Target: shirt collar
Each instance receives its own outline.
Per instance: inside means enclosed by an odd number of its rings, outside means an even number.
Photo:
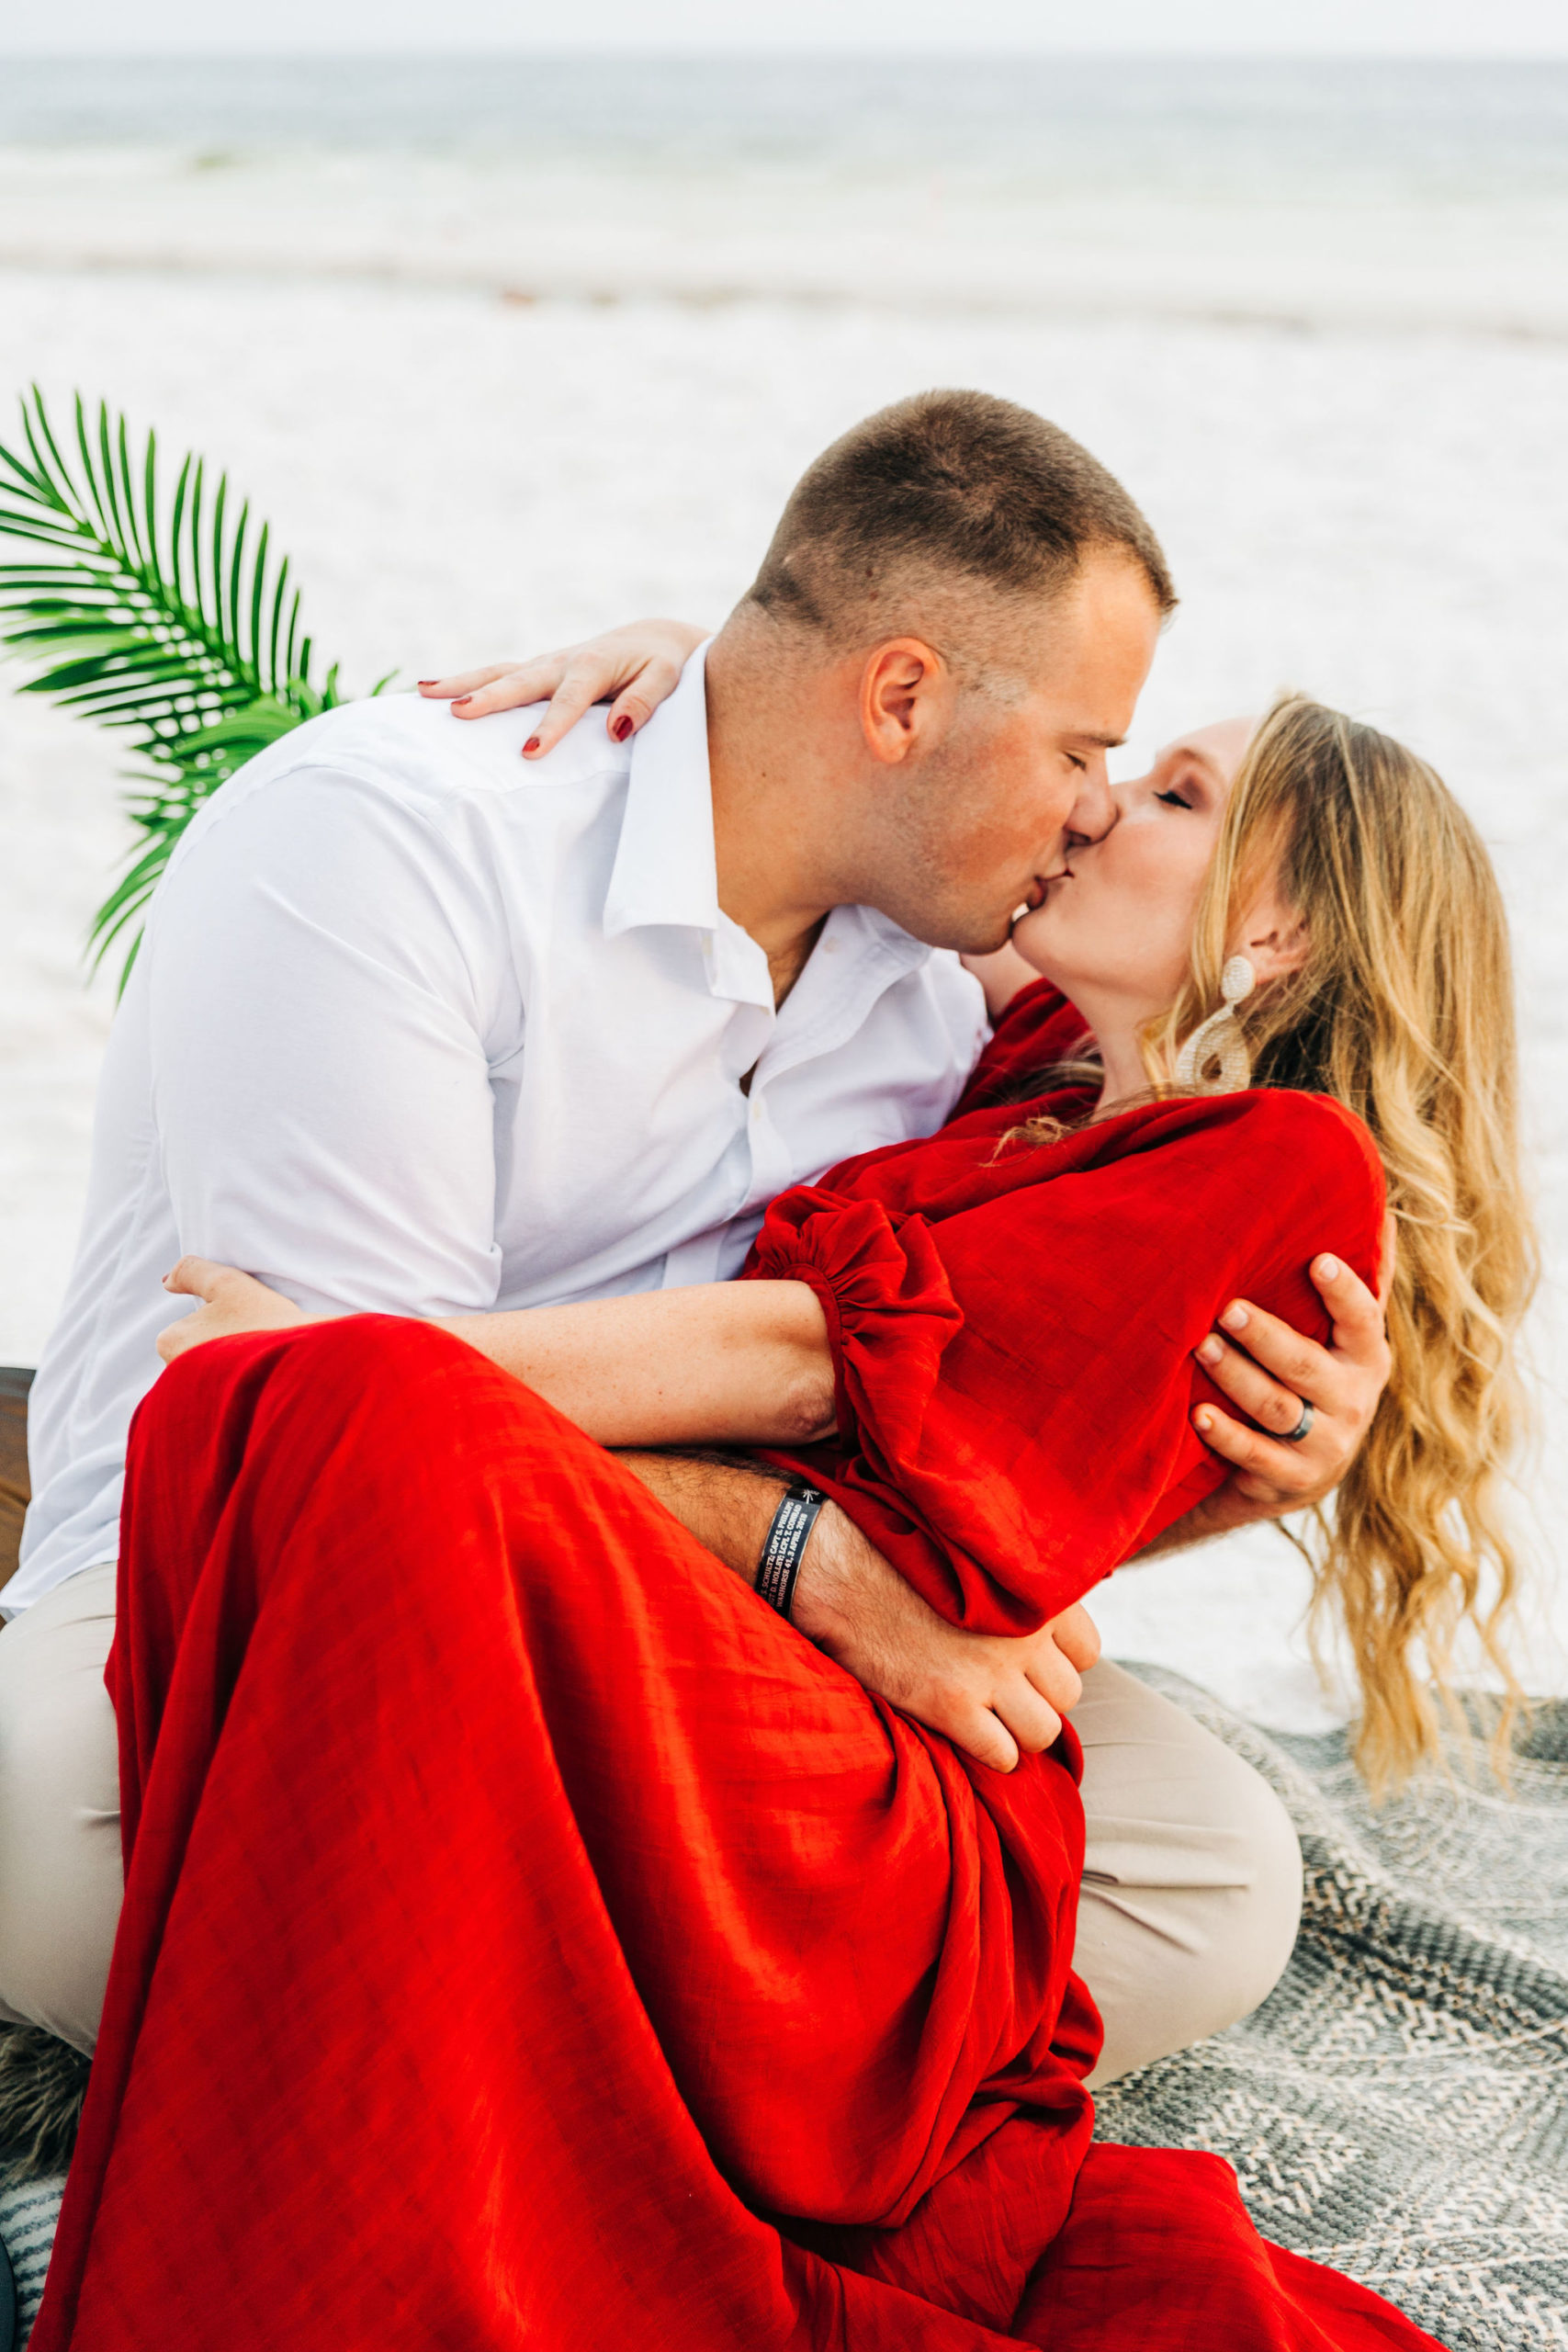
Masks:
[[[673,925],[712,932],[720,927],[711,782],[707,751],[705,673],[708,639],[690,656],[675,689],[632,741],[626,797],[619,840],[604,906],[604,927],[609,938],[643,925]]]
[[[890,917],[865,904],[837,907],[830,914],[823,936],[840,936],[845,945],[863,944],[875,952],[887,966],[901,972],[917,968],[929,961],[937,951],[905,930]]]
[[[705,707],[705,657],[711,637],[690,656],[675,689],[632,741],[626,807],[604,906],[604,929],[609,938],[637,927],[667,925],[706,933],[718,965],[712,976],[719,992],[773,1006],[763,951],[719,907]],[[823,937],[871,957],[887,979],[917,967],[933,952],[884,913],[865,906],[842,906],[831,911]]]

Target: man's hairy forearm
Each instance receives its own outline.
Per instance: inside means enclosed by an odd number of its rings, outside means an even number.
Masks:
[[[1131,1556],[1127,1565],[1137,1565],[1204,1542],[1226,1531],[1202,1522],[1203,1506],[1199,1506],[1189,1511]]]
[[[704,1546],[750,1584],[753,1584],[775,1511],[790,1482],[783,1473],[746,1453],[685,1450],[659,1452],[622,1451],[619,1457]],[[790,1620],[808,1639],[837,1656],[872,1617],[908,1611],[931,1615],[847,1514],[829,1500],[818,1514],[800,1562]]]
[[[1073,1609],[1034,1635],[1011,1640],[972,1634],[952,1627],[919,1597],[845,1513],[828,1501],[817,1519],[800,1565],[790,1619],[796,1629],[868,1690],[950,1738],[977,1761],[1010,1770],[1021,1750],[1043,1751],[1058,1736],[1061,1716],[1080,1694],[1079,1672],[1098,1655],[1098,1636],[1082,1609]],[[744,1455],[634,1452],[621,1454],[627,1465],[703,1545],[749,1583],[753,1581],[774,1511],[788,1482],[783,1475]]]
[[[1240,1496],[1229,1479],[1214,1494],[1196,1505],[1134,1555],[1130,1565],[1147,1561],[1213,1540],[1243,1526],[1270,1522],[1286,1516],[1293,1506],[1290,1502],[1265,1508]]]
[[[617,1456],[710,1553],[750,1582],[753,1581],[773,1517],[789,1483],[782,1473],[749,1456],[712,1452],[624,1451]]]

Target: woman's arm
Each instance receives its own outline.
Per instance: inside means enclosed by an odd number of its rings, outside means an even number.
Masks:
[[[807,1280],[824,1295],[839,1374],[840,1438],[808,1453],[769,1448],[769,1459],[811,1476],[941,1615],[970,1631],[1017,1635],[1044,1622],[1209,1498],[1228,1473],[1199,1424],[1221,1409],[1205,1353],[1217,1316],[1238,1296],[1320,1345],[1331,1336],[1330,1301],[1310,1278],[1302,1229],[1327,1230],[1362,1280],[1375,1280],[1383,1205],[1382,1171],[1367,1132],[1328,1099],[1278,1091],[1156,1103],[1035,1149],[1013,1148],[976,1170],[970,1201],[930,1221],[916,1213],[908,1161],[882,1154],[844,1170],[846,1190],[797,1186],[772,1204],[750,1262],[765,1280]]]
[[[525,1383],[601,1443],[612,1447],[807,1444],[831,1434],[835,1426],[833,1369],[823,1309],[807,1283],[783,1280],[775,1283],[717,1283],[630,1295],[571,1306],[434,1318],[446,1329]],[[158,1348],[165,1362],[210,1339],[315,1319],[280,1295],[239,1271],[186,1256],[165,1280],[170,1292],[200,1299],[201,1306],[161,1335]]]
[[[759,1285],[766,1295],[753,1311],[743,1295],[757,1285],[723,1283],[629,1295],[571,1306],[438,1318],[441,1326],[533,1389],[608,1448],[809,1443],[831,1434],[836,1425],[832,1361],[823,1307],[806,1283],[784,1281]],[[771,1433],[786,1426],[796,1433],[786,1441]]]
[[[788,1282],[701,1286],[561,1307],[443,1319],[444,1327],[530,1385],[602,1441],[639,1448],[747,1442],[733,1430],[745,1424],[763,1432],[755,1442],[806,1443],[832,1430],[833,1386],[823,1311],[807,1285]],[[908,1586],[846,1516],[829,1502],[813,1529],[796,1588],[793,1623],[867,1688],[946,1736],[979,1761],[1008,1771],[1022,1752],[1047,1748],[1080,1692],[1079,1675],[1099,1654],[1098,1634],[1080,1608],[1021,1640],[987,1640],[954,1632]],[[633,1450],[626,1464],[704,1544],[750,1584],[787,1476],[745,1461]],[[240,1271],[187,1256],[164,1281],[169,1290],[203,1303],[159,1338],[165,1363],[209,1340],[322,1320]],[[794,1421],[793,1438],[766,1434]]]
[[[419,682],[419,692],[429,699],[448,699],[457,717],[469,719],[548,699],[548,708],[524,747],[524,758],[542,758],[595,702],[610,701],[605,729],[619,742],[641,728],[674,689],[686,662],[708,632],[670,618],[640,620],[579,644],[520,662],[494,664],[462,674]]]

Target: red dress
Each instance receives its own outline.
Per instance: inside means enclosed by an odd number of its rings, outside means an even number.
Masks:
[[[866,1694],[694,1542],[611,1456],[479,1356],[419,1324],[367,1317],[211,1344],[175,1363],[137,1417],[124,1505],[119,1633],[110,1669],[120,1728],[128,1889],[97,2054],[34,2352],[1155,2352],[1430,2346],[1372,2294],[1258,2239],[1224,2165],[1201,2154],[1089,2146],[1098,2018],[1068,1971],[1083,1841],[1075,1740],[998,1775]],[[810,1463],[936,1604],[967,1623],[1029,1625],[1080,1592],[1216,1475],[1186,1426],[1201,1382],[1188,1352],[1235,1288],[1320,1327],[1302,1253],[1325,1239],[1371,1274],[1382,1196],[1371,1146],[1341,1112],[1304,1098],[1254,1096],[1136,1112],[1046,1149],[995,1147],[1017,1114],[981,1108],[928,1144],[871,1155],[774,1207],[756,1269],[803,1274],[830,1300],[848,1436]]]

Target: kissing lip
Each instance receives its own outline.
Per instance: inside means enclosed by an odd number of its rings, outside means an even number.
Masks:
[[[1010,923],[1016,923],[1043,906],[1049,895],[1051,884],[1063,878],[1070,878],[1070,870],[1065,867],[1034,876],[1024,897],[1014,909],[1010,920]]]

